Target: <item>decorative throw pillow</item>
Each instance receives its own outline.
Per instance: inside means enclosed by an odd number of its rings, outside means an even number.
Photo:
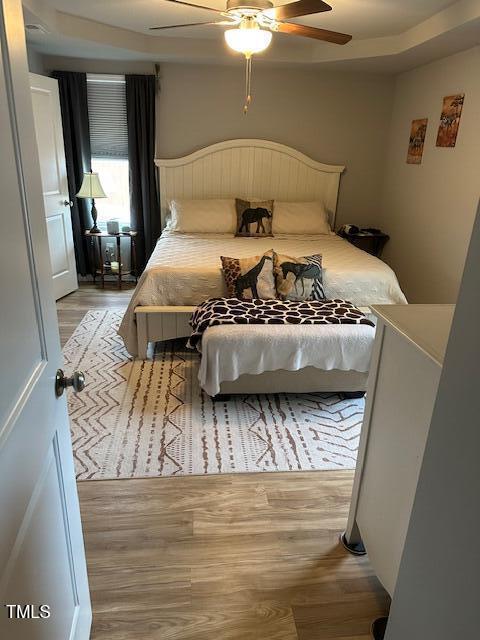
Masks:
[[[273,200],[265,201],[251,201],[236,199],[235,201],[237,216],[237,223],[236,236],[251,237],[272,237]]]
[[[274,235],[281,234],[306,234],[310,235],[325,234],[330,234],[331,230],[329,222],[329,217],[324,205],[320,202],[285,202],[274,200],[274,206],[275,216],[273,221],[272,232]]]
[[[294,300],[298,301],[307,300],[325,300],[325,295],[323,287],[322,270],[322,256],[319,254],[310,256],[295,258],[283,255],[275,254],[274,259],[274,267],[277,292],[281,300]]]
[[[273,260],[274,252],[271,250],[264,254],[246,258],[241,258],[221,257],[223,272],[227,288],[228,297],[246,300],[259,299],[276,299],[276,293],[273,269]]]
[[[232,197],[231,199],[175,199],[170,202],[170,209],[171,217],[167,227],[169,231],[181,233],[225,233],[234,234],[236,230],[236,213],[235,202]]]

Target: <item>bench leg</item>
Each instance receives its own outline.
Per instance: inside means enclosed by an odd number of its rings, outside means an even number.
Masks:
[[[351,399],[359,399],[364,397],[366,392],[364,391],[359,391],[355,392],[351,391],[353,392],[340,392],[339,394],[342,400]]]
[[[226,394],[220,393],[216,395],[211,397],[213,402],[226,402],[231,400],[231,394]]]

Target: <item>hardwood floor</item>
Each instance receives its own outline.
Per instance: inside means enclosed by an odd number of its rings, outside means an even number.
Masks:
[[[129,302],[135,286],[134,284],[124,283],[122,290],[118,290],[114,284],[110,284],[103,290],[98,284],[88,283],[81,283],[78,290],[57,301],[57,314],[60,332],[60,336],[62,347],[64,345],[87,311],[93,308],[126,307]]]
[[[268,640],[367,640],[372,620],[387,611],[387,596],[373,575],[367,559],[350,556],[338,542],[338,535],[345,525],[353,472],[278,473],[81,482],[79,487],[94,613],[92,640]]]
[[[302,640],[368,640],[371,620],[387,612],[388,598],[372,571],[367,558],[351,557],[338,542],[338,536],[345,526],[354,472],[267,473],[83,482],[78,484],[84,530],[94,618],[91,640]],[[103,290],[83,284],[78,291],[58,302],[58,313],[63,343],[89,308],[126,305],[133,290]]]

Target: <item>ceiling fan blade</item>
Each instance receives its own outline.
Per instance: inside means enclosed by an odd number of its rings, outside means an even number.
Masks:
[[[180,28],[185,27],[189,27],[207,25],[220,25],[224,26],[226,25],[235,24],[233,21],[232,23],[225,21],[219,21],[215,22],[203,22],[191,23],[175,25],[171,25],[152,27],[148,28],[151,30],[162,30]]]
[[[302,25],[290,23],[285,23],[279,22],[276,31],[283,33],[302,36],[333,43],[343,45],[349,42],[353,36],[345,34],[323,29]]]
[[[297,17],[328,11],[329,11],[333,8],[321,0],[299,0],[291,3],[265,10],[263,13],[269,17],[278,20],[286,20]]]
[[[217,13],[224,13],[224,10],[217,9],[210,7],[205,6],[192,3],[181,0],[164,0],[170,2],[177,4],[184,5],[188,7],[192,7],[201,9],[206,10],[213,11]]]

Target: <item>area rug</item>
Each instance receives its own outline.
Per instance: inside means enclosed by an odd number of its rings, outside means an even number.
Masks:
[[[116,331],[124,309],[94,309],[87,313],[63,349],[66,371],[82,370],[86,377],[86,388],[79,394],[69,393],[69,407],[76,472],[79,480],[251,472],[354,469],[364,406],[364,400],[343,400],[332,394],[284,394],[236,396],[214,401],[200,389],[197,378],[199,354],[186,348],[184,340],[157,343],[152,361],[132,361]]]

